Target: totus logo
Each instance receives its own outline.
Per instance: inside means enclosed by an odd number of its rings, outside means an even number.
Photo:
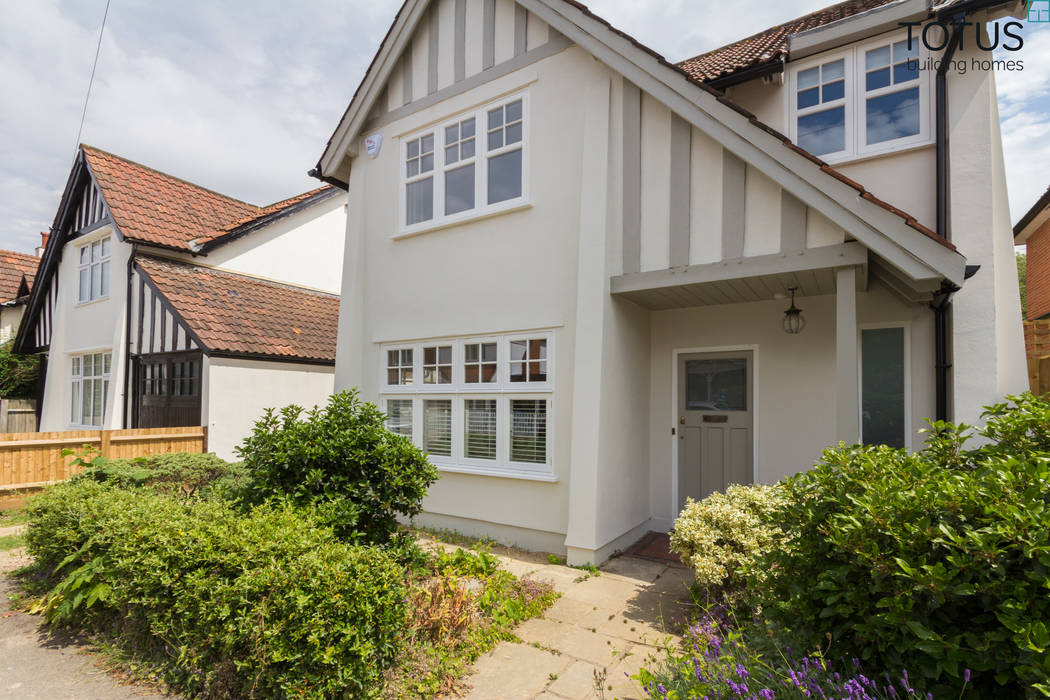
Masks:
[[[936,20],[927,23],[917,22],[899,22],[901,26],[908,27],[908,47],[911,48],[912,42],[918,40],[928,51],[937,52],[944,50],[951,40],[953,26],[960,34],[958,49],[965,49],[972,40],[980,50],[990,52],[1001,50],[1013,52],[1021,50],[1025,42],[1019,31],[1023,26],[1021,22],[1013,20],[1004,23],[992,22],[988,23],[988,36],[982,31],[984,23],[963,21],[950,23]],[[1037,4],[1050,5],[1050,0],[1029,0],[1033,5]]]

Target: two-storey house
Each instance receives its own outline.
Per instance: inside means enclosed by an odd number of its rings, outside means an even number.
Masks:
[[[263,207],[242,202],[93,147],[81,146],[64,191],[16,340],[17,352],[45,354],[43,392],[39,401],[40,431],[55,431],[95,427],[115,429],[207,425],[209,450],[228,459],[265,409],[294,403],[308,407],[325,401],[332,392],[345,211],[340,191],[328,186]]]
[[[423,522],[567,554],[571,563],[600,560],[651,530],[667,531],[687,497],[700,498],[731,483],[770,482],[813,465],[822,448],[839,440],[917,446],[924,417],[975,421],[983,405],[1024,388],[1025,373],[993,72],[988,68],[938,73],[928,59],[990,60],[973,39],[991,19],[1017,10],[1016,4],[990,1],[850,0],[675,65],[572,0],[406,0],[321,157],[314,175],[348,190],[349,202],[335,386],[357,386],[386,410],[392,427],[425,449],[442,474],[424,503]],[[909,40],[906,23],[942,23]]]

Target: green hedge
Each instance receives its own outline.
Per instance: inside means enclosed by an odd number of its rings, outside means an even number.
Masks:
[[[325,406],[305,412],[298,406],[289,406],[279,411],[268,410],[238,450],[250,475],[250,496],[257,502],[275,499],[288,501],[303,506],[314,506],[341,539],[357,542],[387,543],[398,529],[397,515],[411,517],[418,514],[427,489],[437,479],[437,471],[409,438],[387,431],[384,415],[375,405],[361,400],[356,389],[333,395]]]
[[[265,506],[243,513],[218,500],[178,499],[141,490],[135,492],[84,480],[51,488],[29,505],[28,547],[49,592],[40,605],[51,621],[80,629],[100,631],[118,638],[121,649],[159,665],[164,677],[175,689],[196,697],[367,697],[379,693],[383,669],[392,663],[400,648],[405,616],[403,571],[383,550],[343,544],[305,510]]]
[[[88,468],[74,477],[73,481],[91,480],[123,488],[149,487],[157,492],[186,497],[198,495],[206,496],[225,497],[233,495],[244,489],[247,481],[247,472],[242,463],[229,463],[211,453],[202,454],[181,452],[161,454],[131,459],[109,459],[95,456]]]
[[[801,637],[808,644],[820,646],[830,631],[833,653],[859,656],[873,666],[889,670],[906,668],[924,675],[938,697],[956,696],[967,668],[974,674],[971,685],[981,697],[1022,697],[1037,690],[1050,694],[1050,425],[1050,404],[1026,395],[988,409],[983,446],[966,450],[963,428],[935,423],[926,449],[914,454],[885,447],[851,446],[827,450],[816,468],[785,481],[787,501],[769,517],[791,538],[791,545],[767,555],[758,567],[772,575],[756,585],[764,615]]]

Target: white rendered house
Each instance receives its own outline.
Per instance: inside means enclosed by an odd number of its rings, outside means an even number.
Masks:
[[[46,354],[43,394],[39,401],[41,432],[99,427],[111,429],[207,425],[209,450],[228,460],[266,408],[295,404],[308,407],[325,402],[332,391],[346,201],[335,188],[324,187],[262,208],[238,201],[93,147],[81,146],[45,249],[16,342],[18,352]]]
[[[391,426],[425,449],[442,474],[424,503],[423,522],[569,555],[570,563],[601,560],[652,530],[667,531],[687,497],[699,498],[732,482],[770,482],[813,465],[823,447],[843,439],[917,447],[923,417],[975,421],[981,406],[1025,387],[1023,349],[993,72],[937,74],[920,67],[930,57],[985,58],[971,37],[959,47],[955,18],[977,26],[1016,9],[1012,3],[852,0],[675,66],[570,0],[406,0],[313,173],[348,191],[349,200],[335,388],[358,387],[388,413]],[[945,40],[937,51],[907,39],[906,22],[944,22],[927,33]],[[786,312],[793,299],[805,322]]]

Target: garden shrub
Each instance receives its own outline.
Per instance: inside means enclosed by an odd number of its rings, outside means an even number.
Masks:
[[[73,480],[91,480],[122,488],[131,488],[148,486],[159,492],[187,497],[204,494],[213,490],[228,494],[244,484],[246,472],[241,463],[229,463],[213,454],[183,453],[161,454],[131,459],[109,459],[97,457],[90,461],[90,466],[76,476]]]
[[[299,505],[313,505],[340,537],[349,541],[387,543],[397,529],[397,515],[412,517],[419,513],[427,489],[437,478],[436,470],[410,440],[386,430],[384,414],[374,405],[360,400],[357,390],[332,395],[326,405],[304,412],[299,406],[289,406],[279,411],[268,410],[238,451],[249,474],[251,495],[257,502],[277,497]]]
[[[27,542],[48,592],[39,606],[51,622],[104,633],[115,640],[121,650],[157,665],[165,681],[190,697],[369,697],[379,692],[383,670],[393,662],[401,647],[406,613],[403,571],[382,549],[343,544],[308,511],[282,506],[261,506],[245,513],[219,500],[178,499],[144,490],[126,490],[87,480],[51,488],[31,503]]]
[[[686,506],[676,520],[670,536],[671,549],[680,556],[683,563],[694,570],[698,588],[713,598],[738,600],[744,591],[747,578],[743,568],[759,555],[766,553],[776,543],[779,529],[763,520],[783,500],[778,486],[750,485],[730,485],[724,493],[716,492],[700,501],[688,499]]]
[[[914,454],[886,447],[844,446],[827,450],[817,468],[786,480],[786,501],[769,517],[791,534],[791,546],[769,552],[760,564],[770,575],[763,598],[763,614],[815,646],[829,630],[838,649],[887,669],[908,668],[923,675],[937,696],[956,696],[966,669],[973,670],[973,686],[981,696],[1023,697],[1038,690],[1050,695],[1050,450],[1050,404],[1027,395],[987,409],[988,424],[979,432],[988,443],[966,450],[967,431],[947,424],[936,424],[927,448]]]

